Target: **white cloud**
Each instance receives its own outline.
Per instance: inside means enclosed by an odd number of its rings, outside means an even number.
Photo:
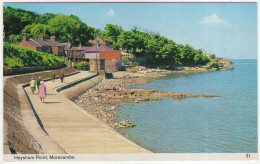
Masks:
[[[201,20],[200,23],[209,24],[221,24],[228,23],[223,19],[219,18],[218,15],[214,14],[211,15],[206,17]]]
[[[106,16],[112,17],[116,15],[115,11],[112,9],[110,9],[106,14]]]

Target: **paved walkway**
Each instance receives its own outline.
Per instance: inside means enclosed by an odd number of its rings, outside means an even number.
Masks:
[[[86,71],[64,78],[64,83],[60,83],[60,79],[56,79],[55,82],[49,81],[45,82],[47,89],[47,96],[45,100],[45,103],[41,103],[38,93],[33,95],[29,87],[25,88],[30,100],[42,123],[45,130],[48,134],[66,153],[73,154],[100,153],[150,153],[147,150],[139,146],[128,140],[101,121],[96,118],[92,116],[72,102],[63,96],[62,93],[58,93],[53,89],[65,83],[69,83],[78,79],[88,76],[94,76]]]

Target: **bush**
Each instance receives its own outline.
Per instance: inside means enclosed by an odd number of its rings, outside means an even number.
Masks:
[[[208,64],[207,63],[208,67],[213,68],[217,68],[217,69],[222,66],[223,66],[223,64],[214,59],[211,59],[209,63]]]
[[[129,61],[130,60],[129,57],[123,57],[122,60],[125,61]]]
[[[81,67],[89,67],[89,62],[83,61],[79,62],[74,62],[74,66],[78,69],[81,69]]]
[[[210,61],[208,57],[204,55],[198,54],[196,55],[195,55],[194,59],[195,65],[204,65],[208,63]]]
[[[4,68],[17,67],[23,67],[42,66],[53,66],[58,62],[65,62],[64,60],[54,55],[43,52],[33,51],[33,50],[22,47],[17,47],[19,46],[14,45],[4,42]]]

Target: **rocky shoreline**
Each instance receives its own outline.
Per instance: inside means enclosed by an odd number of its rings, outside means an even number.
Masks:
[[[210,72],[206,70],[195,70],[197,69],[187,70],[188,69],[180,71],[170,71],[164,70],[161,72],[156,72],[144,74],[139,73],[123,72],[117,72],[113,73],[113,79],[103,79],[99,84],[92,88],[88,90],[84,93],[78,97],[78,99],[74,100],[76,104],[83,108],[91,114],[100,119],[106,123],[110,126],[114,128],[130,127],[134,127],[135,125],[126,120],[124,122],[116,123],[114,122],[118,116],[115,111],[118,110],[119,103],[126,102],[124,103],[133,102],[137,103],[145,101],[153,101],[161,99],[163,97],[168,97],[174,99],[180,99],[194,97],[217,97],[214,95],[199,95],[183,93],[174,93],[157,90],[135,89],[126,89],[127,86],[145,83],[149,81],[150,78],[165,76],[171,73],[195,73]]]
[[[88,90],[83,94],[78,97],[78,99],[74,100],[76,104],[95,116],[100,119],[107,123],[108,125],[112,126],[113,123],[117,116],[115,112],[117,108],[119,103],[122,102],[121,99],[113,98],[107,98],[106,96],[110,95],[108,94],[103,92],[103,90],[113,89],[114,86],[120,86],[123,88],[128,87],[126,86],[133,85],[147,82],[150,81],[146,78],[140,77],[130,77],[132,78],[124,79],[103,79],[99,84],[92,88]]]

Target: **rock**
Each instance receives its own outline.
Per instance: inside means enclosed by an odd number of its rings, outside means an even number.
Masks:
[[[136,126],[136,124],[132,123],[128,120],[124,120],[126,121],[117,122],[119,123],[114,123],[112,127],[117,128],[131,128]]]

